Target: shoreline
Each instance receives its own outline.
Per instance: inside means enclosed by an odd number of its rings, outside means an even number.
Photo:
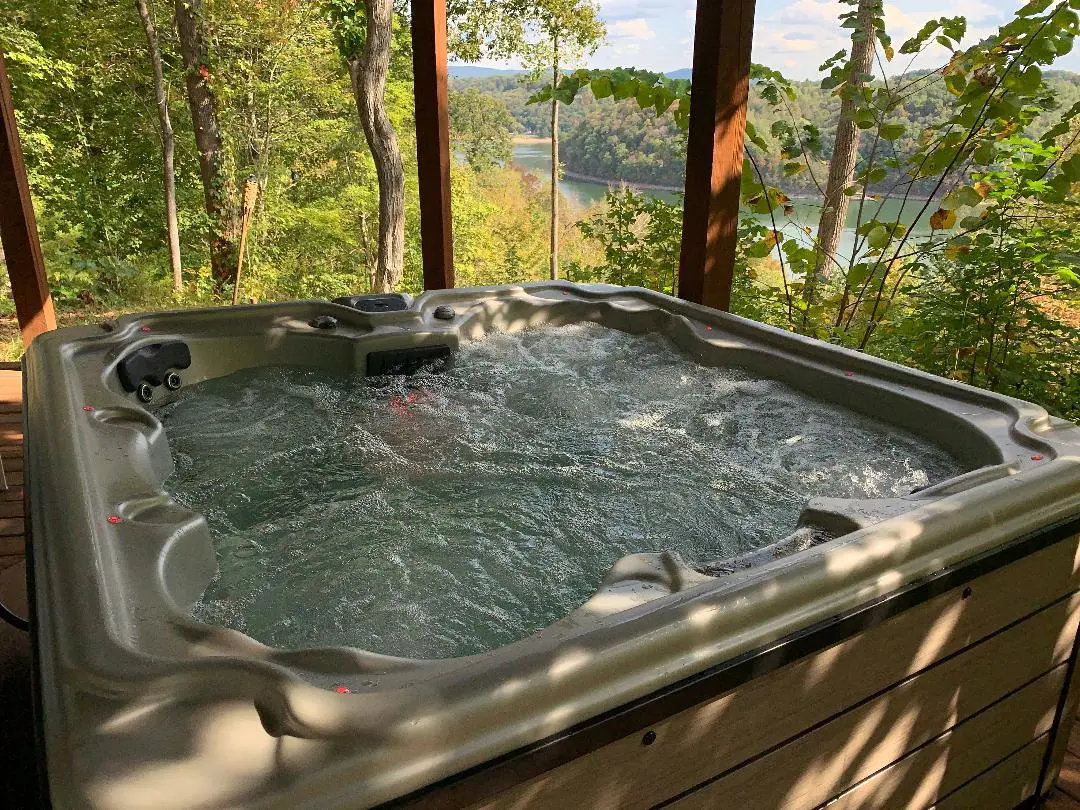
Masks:
[[[682,193],[685,188],[674,186],[637,181],[604,178],[577,172],[566,169],[564,164],[562,172],[562,178],[607,186],[609,189],[624,185],[634,190],[656,191],[668,193]],[[537,136],[515,136],[512,140],[513,145],[533,146],[550,143],[550,138]],[[792,195],[791,200],[795,202],[808,203],[820,202],[820,198],[815,195]],[[928,198],[920,195],[909,195],[906,201],[911,204],[928,202]],[[884,196],[880,199],[891,199],[900,200],[905,199],[903,195]],[[529,171],[526,167],[520,166],[524,171]],[[866,202],[870,202],[869,195]]]
[[[563,177],[602,185],[606,185],[610,188],[624,185],[634,189],[669,192],[670,193],[683,192],[684,188],[636,181],[606,179],[570,171],[564,168],[562,172]]]
[[[564,164],[561,174],[563,178],[604,185],[610,188],[624,185],[634,189],[638,189],[671,193],[681,193],[684,189],[680,187],[637,181],[604,178],[576,172],[566,169]],[[524,145],[533,146],[543,144],[550,144],[550,138],[534,136],[517,136],[512,139],[512,145]],[[519,166],[524,170],[528,171],[527,167]]]

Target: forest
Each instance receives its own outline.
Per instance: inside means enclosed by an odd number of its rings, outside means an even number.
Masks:
[[[116,312],[331,296],[384,289],[418,292],[421,285],[411,46],[407,4],[385,0],[83,0],[0,0],[0,43],[7,63],[47,267],[61,323],[91,322]],[[1080,242],[1075,184],[1080,181],[1080,78],[1053,69],[1080,31],[1079,0],[1034,0],[988,38],[972,38],[962,17],[941,17],[903,43],[893,43],[885,29],[881,0],[844,0],[838,26],[852,30],[851,46],[822,65],[820,80],[793,82],[764,65],[753,65],[732,309],[741,315],[959,380],[1037,401],[1059,415],[1080,418]],[[458,286],[563,278],[638,285],[676,294],[682,204],[618,186],[586,210],[554,193],[559,171],[679,188],[685,160],[689,81],[635,69],[577,69],[605,39],[604,23],[591,0],[458,0],[449,4],[452,60],[513,59],[525,65],[525,74],[452,80],[450,98],[455,266]],[[515,136],[550,137],[555,120],[555,173],[542,179],[515,166],[511,146]],[[935,42],[953,55],[936,69],[905,74],[900,64]],[[8,295],[1,311],[7,358],[22,353]],[[813,209],[813,222],[797,219],[796,199]]]
[[[258,185],[247,245],[241,301],[338,296],[372,288],[377,267],[379,192],[375,166],[358,115],[335,8],[363,15],[363,3],[207,0],[198,4],[204,51],[198,65],[186,68],[171,1],[145,0],[146,9],[156,25],[175,150],[176,202],[182,275],[178,290],[171,275],[162,178],[162,141],[146,35],[135,3],[95,0],[74,4],[57,0],[0,0],[0,43],[6,59],[49,277],[62,322],[69,323],[108,311],[216,304],[232,293],[215,274],[206,234],[211,225],[185,83],[192,79],[213,92],[220,138],[220,174],[234,214],[248,177]],[[460,285],[540,279],[547,274],[547,190],[533,178],[499,163],[474,171],[467,165],[454,166],[453,200],[456,271]],[[397,10],[384,105],[404,160],[404,270],[396,288],[416,293],[421,285],[411,54],[408,24]],[[567,221],[565,247],[568,258],[588,262],[598,253]],[[17,337],[9,331],[9,355],[20,353]]]
[[[670,116],[656,116],[655,111],[586,96],[565,110],[560,120],[561,152],[566,171],[611,181],[674,187],[683,186],[686,137]],[[474,90],[501,100],[525,134],[550,137],[550,124],[541,107],[528,101],[544,84],[524,76],[501,76],[453,79],[453,85],[463,91]],[[921,82],[905,98],[900,118],[907,126],[906,134],[894,144],[899,153],[911,153],[919,132],[945,118],[953,97],[942,82]],[[792,116],[818,127],[825,152],[830,154],[840,106],[838,97],[813,81],[792,82],[796,97],[789,106]],[[778,149],[760,152],[761,167],[768,182],[783,188],[792,198],[812,197],[817,191],[809,174],[785,177]],[[1080,99],[1080,75],[1062,71],[1048,71],[1044,80],[1060,106],[1067,109]],[[773,119],[772,107],[758,94],[751,94],[747,116],[760,132],[768,133]],[[897,184],[900,169],[894,169],[871,188],[881,192]],[[1028,130],[1034,138],[1042,134],[1050,124],[1044,119],[1037,119]],[[862,143],[863,159],[868,156],[873,144],[868,139]],[[910,73],[909,82],[927,75],[926,70]]]

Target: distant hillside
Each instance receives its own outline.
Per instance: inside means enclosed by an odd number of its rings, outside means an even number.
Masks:
[[[560,116],[561,156],[567,170],[583,175],[623,181],[679,187],[683,181],[686,140],[669,115],[657,119],[651,111],[642,111],[633,103],[598,102],[585,92],[571,105],[563,105]],[[454,79],[455,88],[473,87],[502,100],[527,134],[545,137],[550,135],[550,112],[545,105],[528,105],[527,100],[544,82],[528,83],[523,73]],[[906,125],[906,132],[895,144],[900,155],[912,152],[923,129],[945,117],[953,99],[941,82],[922,85],[907,95],[903,108],[894,118]],[[836,96],[810,81],[793,82],[798,99],[790,105],[793,116],[803,117],[820,128],[826,155],[830,152],[840,105]],[[784,177],[783,161],[775,150],[758,158],[768,181],[785,189],[791,196],[813,196],[821,179],[806,171],[794,177]],[[1080,101],[1080,74],[1062,71],[1049,71],[1045,74],[1062,110]],[[768,133],[774,114],[755,92],[750,94],[749,117],[760,133]],[[894,168],[873,190],[885,193],[902,181],[902,171]],[[1047,129],[1056,117],[1052,112],[1035,121],[1030,133],[1036,137]],[[915,186],[915,193],[931,193],[933,183]],[[668,72],[671,77],[686,78],[690,69]],[[870,150],[870,139],[864,139],[863,150]]]
[[[527,71],[516,69],[500,69],[481,66],[467,65],[456,65],[452,64],[448,66],[448,76],[452,78],[482,78],[496,76],[505,76],[524,75]]]
[[[501,69],[482,66],[457,64],[450,64],[448,68],[448,75],[452,78],[483,78],[495,76],[505,76],[526,75],[527,71],[520,69]],[[684,68],[668,72],[663,75],[673,79],[690,79],[692,72],[691,68]]]

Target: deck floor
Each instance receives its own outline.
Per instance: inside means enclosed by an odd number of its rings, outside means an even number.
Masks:
[[[21,373],[9,364],[0,364],[0,456],[7,479],[8,489],[0,491],[0,594],[5,604],[25,615],[26,607],[24,549],[22,397]],[[6,757],[7,774],[4,782],[6,806],[31,808],[36,806],[34,745],[30,704],[30,656],[28,636],[0,621],[0,715],[5,719],[0,725],[0,749]],[[1044,803],[1045,810],[1080,810],[1080,721],[1077,721],[1071,733],[1067,752],[1057,787]]]
[[[0,366],[0,458],[9,488],[0,492],[0,571],[21,562],[24,552],[23,480],[22,433],[22,389],[20,371]]]

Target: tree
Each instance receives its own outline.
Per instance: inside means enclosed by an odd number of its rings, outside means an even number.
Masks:
[[[512,134],[519,126],[502,101],[473,88],[462,91],[451,91],[449,95],[449,110],[453,147],[464,155],[466,161],[471,168],[478,172],[509,162],[512,152]]]
[[[175,0],[175,20],[184,64],[187,95],[198,153],[205,209],[209,222],[210,259],[213,276],[220,287],[234,283],[237,256],[236,243],[238,235],[238,210],[235,187],[226,169],[226,158],[221,130],[218,119],[217,102],[212,88],[205,41],[203,9],[202,0]]]
[[[841,235],[847,220],[850,197],[846,192],[853,180],[857,162],[860,137],[859,121],[855,119],[860,108],[860,95],[872,73],[875,44],[875,24],[882,16],[882,0],[843,0],[848,3],[857,2],[857,11],[853,15],[843,15],[853,23],[850,54],[845,69],[845,80],[837,92],[842,99],[819,221],[815,273],[807,280],[805,295],[808,302],[812,302],[815,288],[830,275],[834,266],[838,266],[837,255]]]
[[[604,261],[602,265],[587,269],[572,263],[569,275],[573,280],[646,287],[674,295],[677,287],[677,272],[682,233],[682,212],[680,204],[645,196],[626,186],[606,192],[604,208],[578,223],[578,228],[584,236],[596,242],[603,250]]]
[[[603,41],[607,30],[598,15],[598,6],[591,0],[460,0],[451,4],[448,12],[453,23],[451,42],[457,55],[472,60],[485,56],[508,59],[520,59],[535,77],[550,69],[553,88],[559,85],[563,65],[595,51]],[[551,141],[550,210],[550,278],[559,278],[559,240],[558,221],[559,203],[558,182],[560,170],[558,120],[560,97],[551,93],[545,100],[550,103]]]
[[[1016,135],[1001,140],[995,167],[974,175],[987,191],[986,218],[971,244],[929,257],[927,264],[907,285],[904,317],[897,319],[890,347],[898,360],[910,363],[917,358],[918,366],[962,382],[1037,401],[1070,419],[1080,418],[1080,328],[1069,324],[1050,303],[1067,300],[1080,283],[1076,268],[1080,237],[1073,225],[1078,205],[1074,196],[1048,203],[1055,195],[1050,187],[1040,184],[1067,155],[1062,148]]]
[[[135,6],[146,35],[148,53],[154,78],[154,88],[162,146],[163,175],[169,259],[174,291],[179,292],[183,284],[176,197],[175,168],[175,140],[169,112],[167,94],[157,29],[145,0],[135,0]]]
[[[390,292],[401,280],[404,270],[405,215],[403,161],[396,134],[386,110],[386,88],[394,36],[394,12],[392,0],[331,0],[327,5],[336,42],[347,63],[357,110],[368,146],[374,161],[379,191],[378,242],[374,288],[378,292]]]
[[[834,288],[817,295],[803,295],[817,279],[819,251],[811,232],[785,218],[795,210],[783,190],[767,185],[757,155],[770,153],[774,146],[749,123],[741,193],[749,210],[770,218],[772,226],[750,252],[761,258],[775,254],[782,268],[779,291],[789,318],[788,328],[865,351],[887,318],[908,277],[921,272],[932,254],[965,248],[987,220],[987,189],[971,182],[972,174],[994,164],[1004,139],[1024,129],[1059,104],[1041,69],[1069,51],[1080,32],[1080,16],[1071,7],[1073,0],[1036,0],[1024,6],[994,34],[963,50],[958,47],[967,30],[964,17],[933,19],[898,49],[901,54],[917,56],[933,42],[951,50],[951,59],[937,70],[868,82],[863,74],[855,87],[842,51],[822,65],[829,73],[820,85],[854,101],[852,120],[872,135],[872,149],[857,166],[852,183],[843,190],[857,203],[855,247]],[[598,98],[630,99],[661,114],[669,110],[684,130],[688,123],[690,83],[635,69],[578,70],[533,96],[535,104],[557,97],[569,102],[586,89]],[[808,122],[798,120],[789,104],[797,98],[795,87],[778,72],[759,65],[751,65],[751,83],[777,116],[769,129],[792,175],[823,161],[820,131]],[[894,147],[908,129],[902,117],[906,99],[922,87],[940,81],[953,97],[943,117],[926,126],[905,155]],[[1060,197],[1080,177],[1079,157],[1051,168],[1049,176],[1038,179]],[[887,177],[889,169],[899,171],[899,182],[891,191],[900,208],[886,216],[884,198],[867,190]],[[1080,116],[1080,101],[1043,134],[1043,141],[1063,136]],[[871,27],[888,61],[894,53],[879,17]],[[925,215],[933,232],[930,238],[914,239],[909,223],[921,221]],[[848,27],[859,26],[858,12],[841,16]]]
[[[598,7],[588,0],[525,0],[523,11],[526,27],[535,29],[536,37],[525,51],[525,63],[537,73],[546,66],[550,68],[553,88],[558,86],[563,65],[593,52],[602,43],[606,30],[598,15]],[[559,278],[559,232],[558,227],[559,205],[558,181],[560,172],[559,151],[559,94],[553,94],[550,100],[551,140],[551,177],[550,181],[551,201],[550,228],[550,278]]]

